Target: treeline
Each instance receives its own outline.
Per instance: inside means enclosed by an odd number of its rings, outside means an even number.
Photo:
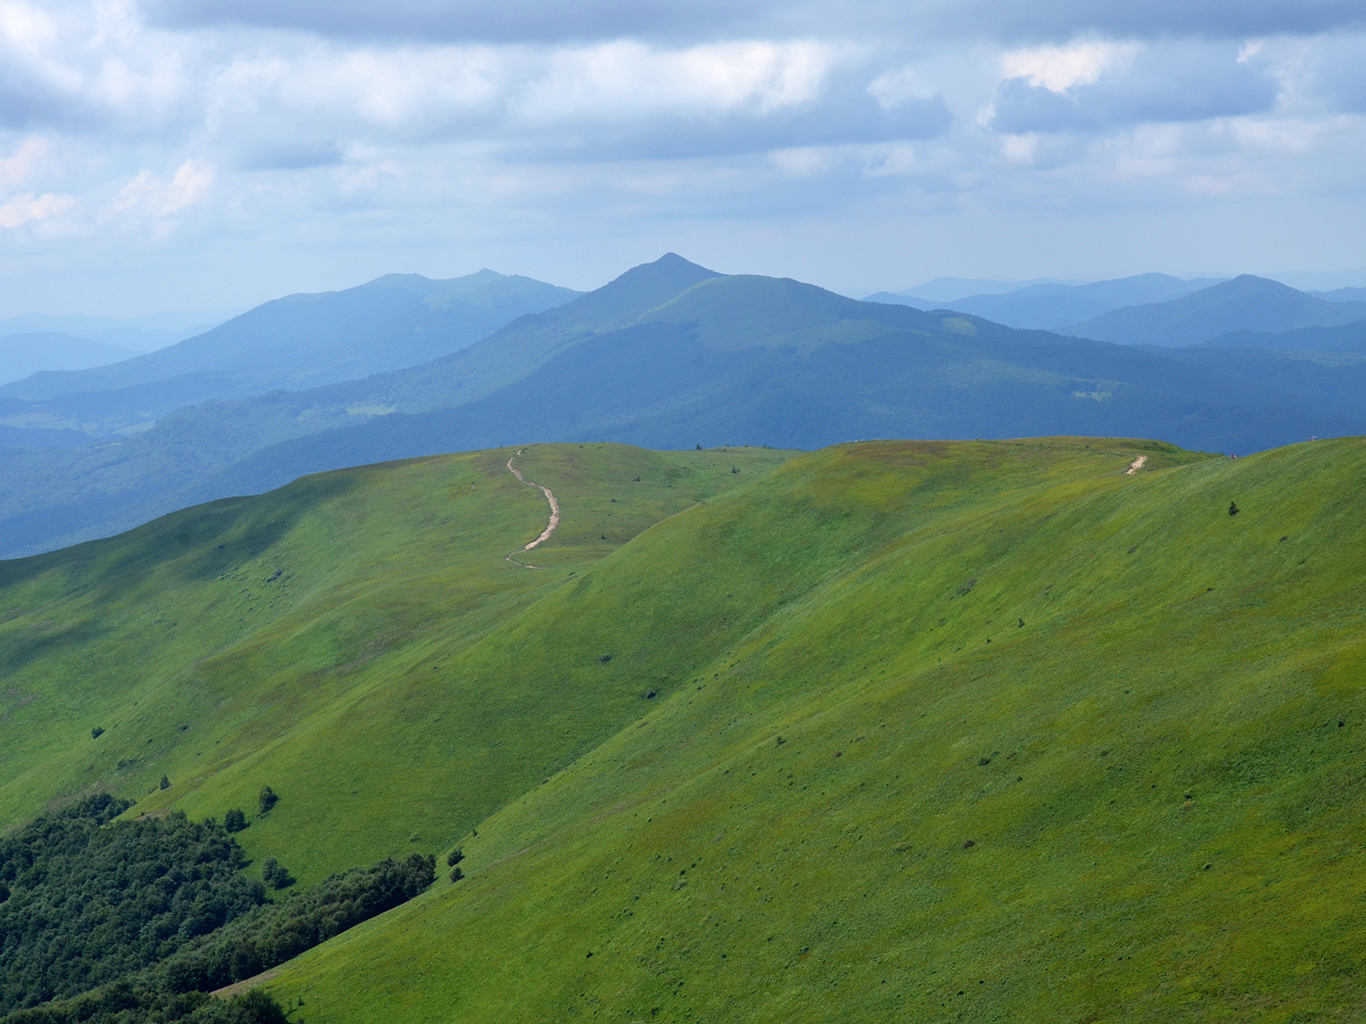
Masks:
[[[203,993],[175,994],[133,985],[127,981],[121,981],[71,1000],[17,1011],[0,1019],[6,1024],[288,1024],[306,1024],[301,1017],[291,1021],[289,1014],[273,997],[259,989],[226,1000]]]
[[[182,813],[110,823],[132,804],[101,794],[36,820],[0,841],[0,1024],[274,1024],[287,1016],[266,993],[254,991],[236,999],[218,999],[205,994],[274,967],[347,929],[418,895],[435,880],[435,858],[416,854],[337,874],[311,887],[268,899],[264,885],[239,873],[247,858],[228,831],[213,821],[191,823]],[[262,869],[277,890],[294,881],[284,867],[269,858]]]
[[[158,987],[177,993],[214,990],[245,979],[277,965],[366,920],[403,903],[424,891],[435,879],[435,858],[414,853],[402,862],[386,859],[369,868],[356,868],[333,876],[309,888],[262,906],[166,959],[154,972]]]
[[[36,820],[0,840],[0,1013],[73,995],[153,966],[195,938],[212,932],[267,901],[263,885],[239,872],[247,860],[242,850],[219,824],[190,822],[183,813],[106,824],[131,805],[103,793]]]

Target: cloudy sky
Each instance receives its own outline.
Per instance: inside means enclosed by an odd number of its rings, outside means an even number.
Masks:
[[[1093,279],[1141,272],[1301,274],[1290,283],[1366,283],[1366,0],[889,0],[795,3],[724,0],[0,0],[0,317],[28,311],[134,313],[245,306],[290,291],[341,288],[393,270],[453,277],[485,266],[586,289],[670,249],[722,271],[791,275],[853,294],[906,287],[936,276]]]

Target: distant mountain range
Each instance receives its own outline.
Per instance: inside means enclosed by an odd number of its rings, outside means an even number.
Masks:
[[[1216,281],[1201,279],[1188,281],[1162,274],[1152,273],[1122,279],[1077,285],[1054,283],[1036,283],[997,294],[989,293],[976,294],[942,302],[919,296],[879,292],[866,300],[910,305],[926,310],[946,307],[1013,327],[1025,329],[1057,329],[1122,307],[1175,299],[1207,287]]]
[[[52,333],[90,341],[97,341],[139,353],[148,352],[202,333],[229,319],[241,310],[162,312],[127,318],[119,318],[80,314],[47,314],[31,313],[0,320],[0,339],[19,334]]]
[[[248,358],[262,349],[271,354],[239,374],[258,388],[283,368],[316,360],[319,374],[340,374],[368,359],[411,359],[444,322],[446,355],[414,366],[311,388],[177,408],[146,430],[118,442],[46,451],[0,450],[0,553],[14,555],[112,533],[176,508],[227,495],[259,492],[311,472],[397,458],[536,441],[615,440],[659,448],[751,444],[804,448],[868,437],[972,438],[1065,434],[1154,437],[1205,450],[1247,452],[1317,435],[1366,432],[1366,360],[1284,358],[1256,350],[1161,350],[1010,328],[979,317],[854,300],[792,280],[715,273],[671,254],[570,302],[519,317],[484,339],[454,351],[449,284],[391,277],[332,297],[298,297],[262,307],[214,332]],[[54,398],[45,401],[112,402],[110,416],[125,414],[134,388],[182,387],[179,377]],[[276,349],[252,344],[251,325],[272,322],[298,328],[278,335]],[[365,320],[352,311],[402,303],[402,293],[417,299],[402,312]],[[67,378],[95,379],[126,365]]]
[[[0,387],[0,396],[24,401],[29,422],[104,436],[144,427],[172,410],[211,399],[244,398],[277,390],[295,391],[421,364],[477,341],[518,316],[563,303],[580,293],[529,279],[484,270],[462,278],[437,282],[417,275],[388,275],[362,286],[335,293],[293,295],[264,304],[198,336],[145,355],[105,366],[68,372],[43,372]]]
[[[105,342],[48,331],[40,331],[0,336],[0,384],[16,381],[45,370],[79,370],[126,360],[139,355],[134,350]]]
[[[1237,331],[1282,332],[1311,327],[1331,327],[1366,320],[1366,301],[1327,301],[1270,280],[1249,275],[1244,275],[1169,301],[1132,306],[1107,312],[1063,329],[1062,333],[1125,344],[1145,344],[1175,346],[1192,345]]]

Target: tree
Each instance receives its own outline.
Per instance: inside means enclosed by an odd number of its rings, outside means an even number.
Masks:
[[[224,818],[224,828],[229,833],[236,833],[248,827],[244,812],[239,808],[233,808],[226,812]]]
[[[101,726],[96,726],[91,729],[92,739],[96,739],[106,731]]]
[[[160,780],[159,787],[163,791],[171,787],[170,779],[165,775],[163,775]]]
[[[275,890],[281,890],[293,884],[296,880],[283,865],[279,864],[276,858],[268,857],[262,864],[262,879]]]
[[[259,795],[259,810],[258,817],[263,817],[268,814],[279,799],[270,786],[266,785],[261,788]]]

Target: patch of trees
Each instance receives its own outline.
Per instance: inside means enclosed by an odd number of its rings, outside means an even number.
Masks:
[[[435,857],[417,854],[339,873],[315,885],[268,898],[265,885],[240,873],[247,859],[225,825],[191,822],[181,813],[112,823],[132,803],[101,794],[36,820],[0,841],[0,1024],[280,1024],[287,1015],[267,994],[255,992],[228,1001],[204,994],[274,967],[347,929],[413,898],[434,882]],[[262,864],[262,876],[277,891],[295,883],[287,869],[269,857]]]
[[[209,991],[240,981],[277,965],[370,918],[398,906],[425,890],[435,878],[435,856],[413,853],[404,862],[387,859],[367,868],[357,868],[334,875],[311,887],[262,906],[168,958],[156,971],[160,986],[174,992]]]
[[[177,994],[136,985],[124,980],[71,1000],[18,1011],[0,1019],[0,1024],[286,1024],[289,1019],[287,1012],[271,995],[259,989],[228,999],[220,999],[204,993]]]
[[[0,908],[0,1013],[80,993],[155,964],[198,936],[208,934],[267,901],[263,885],[238,871],[247,862],[242,850],[220,825],[190,822],[183,813],[108,824],[132,804],[103,793],[36,820],[0,840],[0,882],[9,892]]]

